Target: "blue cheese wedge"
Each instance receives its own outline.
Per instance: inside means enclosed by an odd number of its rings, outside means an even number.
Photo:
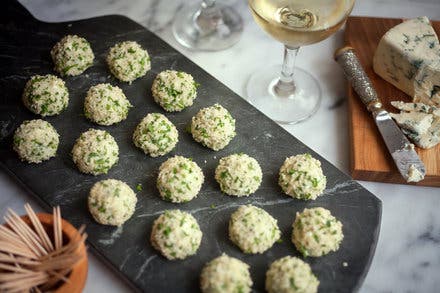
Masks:
[[[389,82],[412,97],[414,102],[421,102],[430,105],[435,105],[440,106],[440,49],[439,40],[427,17],[419,17],[417,18],[408,20],[390,29],[382,38],[376,50],[373,61],[373,68],[376,73]]]

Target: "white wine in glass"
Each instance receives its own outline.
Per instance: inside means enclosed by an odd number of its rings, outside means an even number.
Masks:
[[[249,6],[256,22],[260,26],[271,36],[285,45],[283,66],[271,66],[257,72],[251,76],[247,86],[247,95],[250,102],[268,116],[279,123],[284,124],[293,124],[305,120],[315,113],[319,107],[321,99],[321,90],[317,81],[312,75],[305,71],[295,67],[295,60],[300,47],[322,41],[332,35],[344,24],[354,5],[354,0],[248,0]]]

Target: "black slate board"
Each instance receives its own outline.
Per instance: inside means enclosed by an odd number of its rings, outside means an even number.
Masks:
[[[17,2],[9,0],[0,13],[0,85],[2,90],[0,108],[0,164],[41,201],[45,208],[60,204],[64,217],[76,226],[86,223],[89,236],[89,245],[138,290],[153,292],[192,292],[198,289],[198,277],[204,263],[224,252],[250,264],[255,293],[264,291],[265,270],[272,261],[286,255],[300,256],[290,241],[291,225],[296,211],[301,211],[306,207],[321,206],[328,209],[343,222],[345,238],[339,251],[320,258],[306,258],[320,281],[320,292],[352,292],[359,288],[368,270],[376,245],[380,227],[381,201],[266,117],[214,78],[143,27],[123,16],[108,16],[65,23],[44,23],[36,20]],[[38,118],[24,108],[20,99],[24,84],[31,75],[53,73],[49,50],[65,34],[78,34],[89,40],[96,55],[95,65],[78,77],[65,78],[70,94],[69,108],[59,116],[45,119],[55,126],[62,137],[57,157],[38,165],[29,165],[20,161],[10,147],[13,132],[23,120]],[[170,68],[190,72],[201,85],[194,105],[181,113],[166,114],[179,130],[180,140],[175,150],[164,158],[149,158],[133,146],[131,139],[133,129],[143,116],[150,112],[164,112],[153,101],[150,91],[152,80],[158,72]],[[156,253],[148,241],[153,220],[164,210],[178,208],[189,211],[197,218],[204,234],[199,254],[182,261],[168,261]],[[279,220],[283,241],[262,255],[245,255],[228,240],[227,225],[231,213],[240,205],[250,203],[262,207]],[[133,189],[140,182],[145,187],[138,194],[138,203],[134,216],[120,229],[96,224],[87,211],[86,202],[89,189],[95,182],[105,178],[124,179]],[[206,179],[199,197],[188,203],[179,205],[161,201],[155,186],[156,173],[160,164],[175,153],[193,158],[203,169]],[[283,195],[277,184],[277,173],[285,157],[306,152],[321,160],[328,182],[325,195],[312,202],[299,201]],[[70,151],[76,138],[90,127],[106,129],[114,136],[120,147],[120,161],[107,175],[95,177],[79,173],[71,160]],[[222,195],[214,179],[214,171],[219,158],[235,152],[246,152],[260,162],[264,175],[262,184],[257,193],[247,198],[238,198]],[[222,151],[214,152],[194,142],[185,129],[190,119],[200,108],[216,103],[224,105],[237,120],[237,137]],[[109,82],[121,87],[134,106],[127,120],[115,126],[99,127],[89,122],[81,115],[84,96],[90,86],[102,82]],[[118,82],[111,76],[105,64],[105,55],[110,46],[123,40],[135,40],[148,50],[152,58],[152,70],[144,77],[130,85]],[[317,129],[310,135],[317,135],[324,129]]]

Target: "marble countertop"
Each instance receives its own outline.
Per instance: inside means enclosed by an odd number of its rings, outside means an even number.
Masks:
[[[379,197],[383,203],[383,211],[381,231],[375,257],[363,286],[360,292],[438,292],[440,285],[440,216],[438,209],[440,205],[440,188],[407,186],[367,182],[359,182],[366,188]],[[265,60],[265,64],[281,64],[282,46],[264,33],[253,21],[245,1],[223,1],[233,5],[243,18],[245,26],[243,35],[239,43],[227,50],[213,53],[192,52],[178,45],[172,36],[170,25],[179,8],[189,1],[130,0],[78,0],[74,1],[60,0],[20,0],[37,19],[50,22],[74,20],[109,14],[123,14],[145,26],[240,95],[244,96],[246,82],[250,74],[262,67],[261,60]],[[342,45],[342,31],[322,42],[302,49],[298,58],[297,65],[312,72],[321,84],[324,93],[321,108],[312,118],[301,124],[284,127],[291,133],[343,171],[348,172],[349,160],[347,114],[347,104],[345,100],[345,81],[342,73],[332,58],[333,51]],[[352,14],[356,15],[406,18],[425,15],[432,19],[440,20],[440,0],[358,0]],[[105,291],[106,293],[131,291],[128,286],[92,255],[90,259],[89,274],[85,292]],[[24,213],[23,204],[28,201],[34,206],[39,206],[23,189],[4,172],[0,172],[0,215],[4,215],[7,207]]]

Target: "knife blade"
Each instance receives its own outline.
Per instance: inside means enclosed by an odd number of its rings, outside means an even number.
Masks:
[[[335,52],[334,58],[341,66],[347,78],[358,95],[373,117],[381,135],[394,161],[399,172],[407,182],[417,182],[423,179],[426,173],[425,167],[423,163],[412,145],[401,130],[396,124],[387,111],[383,108],[379,98],[368,77],[358,59],[355,53],[354,47],[343,47]]]

